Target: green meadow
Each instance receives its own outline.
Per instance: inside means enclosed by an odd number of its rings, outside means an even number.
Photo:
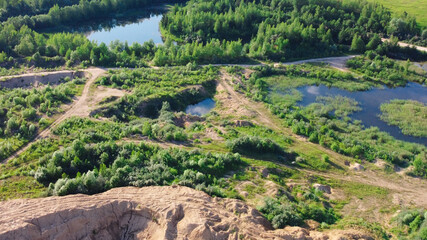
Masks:
[[[368,1],[375,2],[382,4],[393,12],[398,15],[406,11],[409,14],[415,16],[419,25],[423,28],[427,27],[427,0],[370,0]]]

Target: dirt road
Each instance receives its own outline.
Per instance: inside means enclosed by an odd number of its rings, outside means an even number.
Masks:
[[[71,106],[65,113],[58,118],[47,128],[39,133],[26,145],[10,156],[6,159],[1,162],[1,164],[6,163],[10,160],[18,156],[25,151],[30,147],[32,143],[40,139],[45,138],[50,135],[52,129],[58,125],[63,121],[68,118],[75,116],[85,116],[90,110],[88,105],[87,100],[89,96],[89,91],[90,87],[98,77],[102,75],[106,70],[99,68],[90,68],[84,71],[89,74],[90,74],[90,78],[86,83],[83,90],[82,94]],[[37,74],[43,74],[42,72]]]
[[[324,63],[328,64],[333,67],[343,71],[348,71],[348,69],[346,66],[346,62],[350,59],[355,57],[359,55],[351,55],[349,56],[332,57],[322,58],[318,58],[302,60],[289,62],[277,63],[271,63],[276,67],[282,65],[295,65],[307,63]],[[239,66],[245,68],[247,68],[259,66],[265,66],[270,64],[265,63],[261,63],[259,64],[219,64],[201,65],[204,66]]]
[[[324,58],[312,59],[289,62],[283,63],[283,65],[295,65],[307,63],[324,63],[328,64],[332,67],[333,67],[342,71],[348,71],[348,69],[346,66],[346,62],[349,60],[359,55],[349,55],[351,56],[332,57]],[[276,67],[279,64],[275,64]]]
[[[410,44],[402,42],[398,42],[398,45],[402,47],[415,47],[416,49],[420,51],[427,52],[427,47],[423,47]],[[390,39],[382,38],[381,40],[384,42],[386,42],[390,41]]]
[[[28,77],[37,76],[43,76],[51,74],[69,73],[72,73],[76,71],[68,70],[59,70],[61,71],[43,72],[39,72],[27,73],[15,75],[6,76],[2,76],[0,77],[0,81],[3,81],[10,78]]]

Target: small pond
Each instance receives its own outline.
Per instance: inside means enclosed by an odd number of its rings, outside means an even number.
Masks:
[[[210,98],[208,99],[206,99],[194,105],[190,105],[186,108],[185,112],[188,114],[200,116],[202,116],[210,112],[210,110],[214,108],[216,104],[214,100]]]
[[[145,18],[139,19],[135,22],[126,24],[127,23],[118,24],[111,28],[103,28],[98,30],[87,32],[85,34],[89,40],[93,41],[94,40],[100,43],[102,42],[108,44],[113,41],[118,40],[122,42],[127,41],[129,45],[135,42],[142,44],[152,39],[156,44],[164,42],[163,41],[160,33],[159,26],[162,16],[163,15],[156,15],[152,14],[149,18]]]
[[[85,24],[80,24],[77,26],[73,26],[57,28],[47,29],[43,32],[51,33],[52,32],[75,32],[84,34],[89,40],[107,44],[108,45],[113,41],[118,40],[122,42],[127,41],[129,45],[135,42],[142,44],[150,40],[153,40],[155,44],[164,43],[160,31],[160,22],[163,15],[168,11],[168,7],[164,4],[145,9],[136,9],[113,15],[106,19],[92,21]]]
[[[302,101],[298,102],[301,106],[306,106],[316,101],[316,97],[321,96],[334,96],[339,95],[355,99],[363,110],[351,114],[350,117],[354,119],[361,120],[363,125],[367,127],[374,126],[396,138],[404,141],[413,142],[427,145],[427,138],[416,137],[404,135],[398,127],[390,125],[380,119],[379,115],[381,114],[380,105],[393,99],[404,99],[415,100],[427,104],[427,88],[417,83],[409,83],[406,87],[388,88],[376,88],[366,91],[352,92],[333,87],[329,88],[323,85],[317,86],[306,86],[297,88],[304,96]]]

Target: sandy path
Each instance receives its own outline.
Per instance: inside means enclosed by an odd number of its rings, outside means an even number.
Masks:
[[[322,58],[318,58],[302,60],[289,62],[279,63],[274,63],[272,64],[276,67],[282,65],[295,65],[307,63],[326,63],[333,67],[338,69],[342,71],[348,71],[348,69],[346,66],[346,62],[350,59],[355,57],[359,55],[349,55],[351,56],[332,57]],[[203,66],[241,66],[239,67],[247,68],[259,66],[263,66],[270,65],[265,63],[261,63],[259,64],[220,64],[200,65]]]
[[[3,81],[10,78],[28,77],[29,76],[43,76],[51,74],[67,73],[71,73],[76,71],[70,70],[59,70],[61,71],[43,72],[28,73],[15,75],[2,76],[0,77],[0,81]]]
[[[417,50],[427,52],[427,47],[416,46],[416,45],[406,43],[402,42],[398,42],[398,45],[402,47],[415,47]],[[390,41],[390,39],[382,38],[381,40],[384,42],[386,42]]]
[[[238,107],[245,106],[247,110],[248,110],[255,113],[257,118],[256,119],[257,123],[260,124],[270,126],[276,125],[267,117],[266,117],[265,113],[262,112],[258,109],[263,109],[262,103],[254,102],[250,100],[236,92],[230,84],[229,81],[231,81],[232,77],[223,70],[221,70],[220,79],[218,88],[227,92],[229,96],[228,97],[229,101],[227,102],[233,102],[231,103],[239,105],[237,106],[233,106],[234,111],[236,107]]]
[[[361,183],[362,184],[374,186],[386,189],[390,191],[390,194],[397,198],[401,203],[407,206],[412,205],[425,208],[427,207],[427,188],[426,181],[422,179],[407,176],[395,175],[388,175],[370,170],[350,172],[346,175],[329,172],[322,172],[298,168],[298,170],[314,175],[331,179],[335,179],[344,181]]]
[[[332,67],[342,71],[346,71],[350,70],[346,67],[346,62],[351,59],[358,56],[359,55],[349,55],[351,56],[331,57],[326,58],[310,59],[304,60],[291,62],[283,63],[283,65],[295,65],[307,63],[326,63],[330,65]],[[278,66],[278,63],[273,65]]]
[[[30,142],[0,163],[6,163],[10,160],[15,158],[28,149],[32,144],[34,142],[40,139],[45,138],[50,135],[52,129],[57,126],[63,121],[68,118],[75,116],[86,116],[90,113],[90,108],[88,105],[89,91],[91,86],[97,78],[105,72],[105,70],[100,68],[90,68],[84,71],[90,74],[90,79],[86,83],[83,90],[82,95],[72,104],[70,109],[69,109],[62,115],[58,118],[47,128],[36,135]],[[43,74],[42,72],[38,74]]]

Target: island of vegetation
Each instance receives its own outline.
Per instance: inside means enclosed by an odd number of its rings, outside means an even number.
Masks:
[[[381,105],[381,109],[382,113],[381,118],[386,121],[392,125],[397,125],[401,129],[403,133],[410,135],[422,137],[427,137],[427,106],[424,104],[416,101],[408,100],[399,100],[397,99]]]

